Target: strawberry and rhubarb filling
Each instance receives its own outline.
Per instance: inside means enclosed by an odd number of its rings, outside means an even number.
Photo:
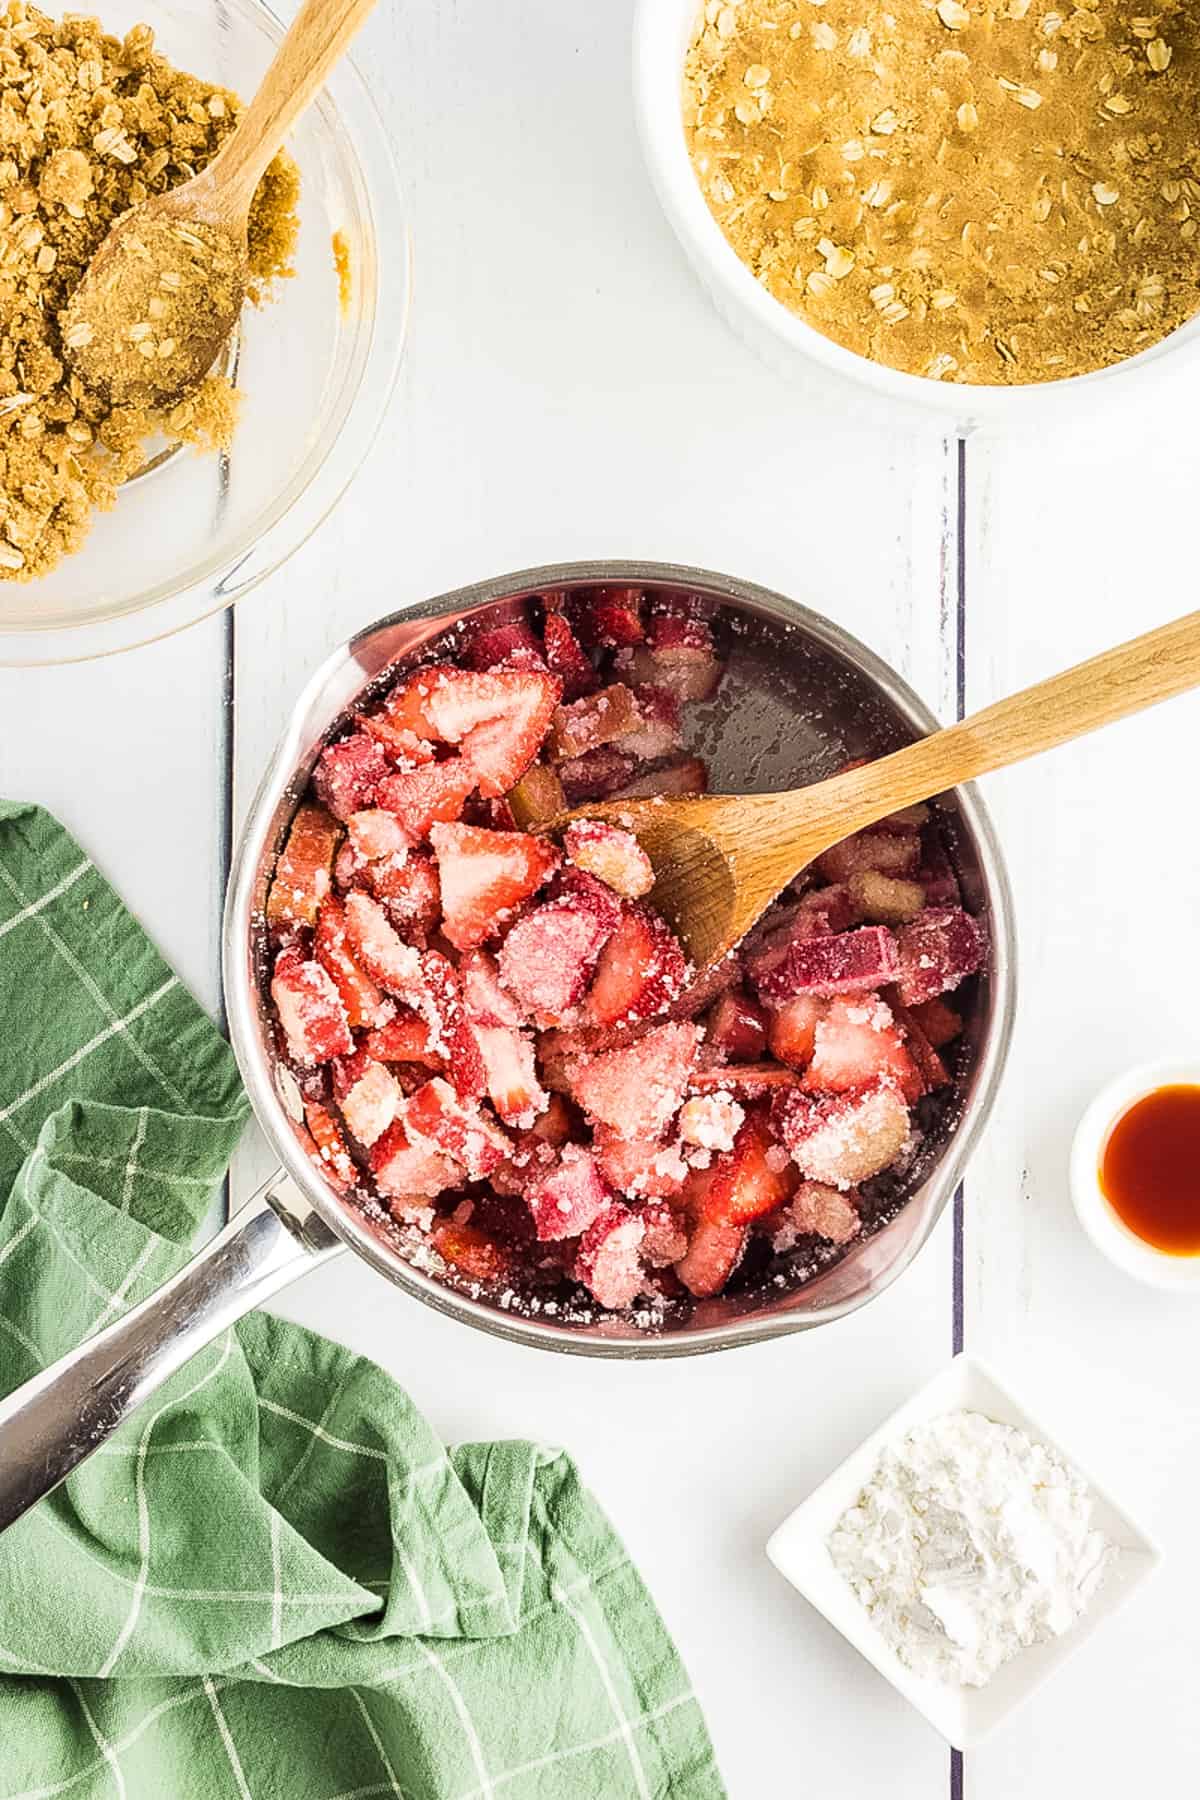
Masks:
[[[278,1054],[294,1091],[296,1128],[327,1181],[430,1271],[500,1303],[578,1319],[613,1310],[645,1322],[753,1279],[795,1280],[824,1266],[887,1217],[880,1189],[912,1166],[929,1119],[950,1088],[963,1018],[952,997],[985,961],[983,928],[965,909],[935,816],[917,806],[821,856],[715,975],[695,983],[683,947],[654,905],[654,871],[633,834],[612,821],[578,820],[555,841],[537,831],[565,809],[612,798],[704,791],[706,768],[685,746],[686,710],[713,698],[724,672],[711,607],[694,597],[612,588],[516,603],[460,634],[450,655],[401,673],[324,748],[278,857],[265,915]]]

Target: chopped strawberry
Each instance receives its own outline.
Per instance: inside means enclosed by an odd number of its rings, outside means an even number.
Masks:
[[[798,1087],[798,1078],[792,1070],[772,1062],[757,1064],[728,1064],[696,1069],[689,1082],[690,1089],[699,1093],[723,1091],[749,1101],[770,1097],[782,1090]]]
[[[398,1011],[395,1017],[368,1033],[363,1041],[363,1048],[369,1058],[386,1063],[422,1063],[432,1067],[441,1068],[443,1057],[433,1048],[434,1032],[429,1023],[414,1012],[404,1008]]]
[[[534,761],[508,795],[508,799],[516,826],[521,829],[532,830],[547,823],[565,810],[567,805],[564,790],[558,774],[543,763]]]
[[[403,771],[409,771],[435,761],[435,751],[431,743],[396,722],[386,713],[357,715],[355,724],[379,743],[394,768]]]
[[[587,1022],[601,1027],[638,1023],[654,1017],[681,993],[687,978],[688,964],[681,946],[662,916],[637,903],[627,906],[623,919],[604,947],[586,1003]]]
[[[434,1076],[408,1100],[403,1117],[404,1128],[409,1137],[422,1139],[463,1167],[470,1179],[484,1179],[495,1166],[506,1158],[512,1147],[507,1135],[477,1107],[463,1102],[447,1080]]]
[[[568,1143],[563,1149],[557,1166],[527,1190],[526,1196],[539,1240],[546,1241],[580,1236],[613,1199],[612,1191],[598,1169],[595,1159],[586,1149]]]
[[[618,1202],[613,1202],[594,1219],[584,1235],[574,1265],[575,1278],[590,1291],[600,1305],[614,1311],[629,1306],[645,1286],[645,1273],[639,1252],[644,1233],[643,1221]]]
[[[381,903],[391,922],[406,939],[422,946],[436,927],[441,917],[441,894],[437,866],[432,856],[424,852],[410,851],[405,858],[389,857],[369,865],[365,872],[365,882],[373,896]]]
[[[494,957],[483,950],[475,949],[462,958],[458,970],[464,1006],[473,1023],[491,1026],[520,1027],[524,1022],[522,1014],[511,996],[500,981],[498,966]]]
[[[313,776],[314,789],[318,798],[335,817],[345,822],[351,814],[373,805],[380,783],[390,772],[390,765],[382,747],[375,738],[362,731],[357,731],[327,748],[317,762]]]
[[[575,1071],[572,1096],[592,1117],[628,1138],[656,1138],[662,1134],[680,1108],[694,1066],[699,1037],[698,1028],[692,1023],[669,1023],[658,1026],[632,1044],[586,1057]]]
[[[550,896],[553,901],[576,906],[589,913],[609,936],[621,925],[625,911],[619,897],[609,885],[590,873],[575,867],[567,867],[561,873]]]
[[[904,1034],[905,1048],[919,1072],[923,1092],[935,1092],[948,1085],[951,1077],[941,1056],[925,1034],[915,1016],[897,1000],[892,1007],[898,1024]]]
[[[869,870],[850,875],[846,887],[857,921],[884,924],[895,927],[910,922],[925,906],[924,890],[919,881],[899,879]]]
[[[438,861],[445,937],[461,952],[475,947],[500,931],[517,907],[540,887],[562,860],[553,844],[525,833],[492,831],[461,824],[433,825],[429,835]]]
[[[743,1225],[774,1210],[786,1202],[796,1186],[796,1172],[785,1149],[775,1141],[762,1114],[755,1111],[747,1117],[739,1132],[733,1148],[717,1160],[715,1176],[707,1188],[703,1204],[703,1218],[724,1225]]]
[[[740,987],[734,987],[722,994],[707,1018],[706,1046],[722,1058],[737,1061],[753,1061],[763,1055],[767,1039],[767,1011]]]
[[[306,960],[298,947],[287,947],[276,958],[270,993],[284,1033],[289,1055],[301,1066],[312,1066],[349,1053],[353,1042],[344,1007],[335,985],[319,962]]]
[[[916,1005],[952,990],[982,966],[986,950],[985,934],[978,921],[958,906],[927,910],[898,933],[899,959],[898,993],[904,1005]]]
[[[803,1083],[810,1091],[841,1092],[868,1086],[878,1080],[894,1082],[911,1105],[926,1089],[919,1070],[903,1041],[888,1005],[874,993],[860,996],[834,998],[815,1028],[815,1049]]]
[[[921,850],[920,839],[916,831],[885,831],[873,829],[855,834],[823,853],[816,861],[816,869],[830,882],[844,882],[853,874],[867,870],[895,876],[912,876],[919,866]]]
[[[686,1289],[696,1298],[708,1298],[722,1291],[736,1270],[744,1252],[749,1233],[747,1225],[723,1222],[707,1216],[706,1205],[708,1192],[716,1180],[716,1169],[711,1169],[690,1177],[685,1195],[686,1212],[689,1223],[689,1241],[686,1253],[675,1265],[675,1273]]]
[[[481,1054],[463,1005],[461,984],[457,973],[446,957],[436,950],[428,950],[422,956],[422,988],[412,1003],[433,1029],[432,1047],[443,1055],[447,1076],[461,1098],[471,1100],[480,1098],[487,1092],[486,1073]]]
[[[893,1163],[908,1141],[910,1128],[909,1109],[894,1083],[885,1082],[839,1094],[811,1094],[796,1088],[777,1098],[772,1113],[773,1123],[803,1176],[844,1190],[874,1176]]]
[[[547,753],[554,762],[571,761],[638,730],[642,721],[638,703],[631,689],[623,684],[617,683],[557,708],[553,716]]]
[[[535,669],[505,669],[474,672],[441,666],[416,672],[388,701],[388,711],[422,735],[461,745],[463,759],[474,772],[482,795],[498,797],[514,786],[537,753],[563,690],[557,677]]]
[[[545,658],[550,670],[562,679],[564,700],[570,701],[594,690],[598,682],[593,666],[578,641],[568,621],[560,612],[547,611],[543,624],[543,634]]]
[[[421,1139],[409,1139],[401,1119],[397,1119],[370,1149],[370,1164],[377,1189],[384,1197],[405,1200],[418,1198],[431,1199],[459,1184],[463,1177],[463,1171],[453,1158],[443,1154]]]
[[[594,876],[628,899],[638,899],[650,891],[655,879],[652,865],[633,834],[603,820],[574,821],[564,833],[564,848],[571,863]]]
[[[539,1082],[532,1044],[526,1036],[509,1026],[472,1022],[471,1029],[483,1063],[488,1097],[503,1121],[513,1127],[530,1128],[548,1103],[549,1097]]]
[[[685,1256],[688,1246],[688,1236],[683,1217],[676,1209],[662,1201],[654,1200],[647,1203],[640,1211],[644,1232],[641,1248],[642,1258],[647,1267],[654,1269],[668,1268],[676,1264]]]
[[[370,808],[351,815],[348,822],[350,841],[357,856],[367,862],[395,856],[403,863],[411,846],[411,839],[396,815],[381,808]]]
[[[634,691],[639,722],[636,729],[621,737],[621,747],[647,762],[671,755],[683,745],[683,735],[680,720],[680,706],[677,697],[666,687],[640,684]]]
[[[358,1171],[345,1139],[332,1113],[325,1106],[313,1101],[306,1101],[304,1107],[306,1123],[315,1148],[315,1159],[326,1178],[339,1193],[345,1193],[358,1183]]]
[[[643,594],[640,588],[603,587],[597,589],[588,597],[580,611],[578,621],[580,635],[587,643],[608,647],[621,647],[640,643],[645,635],[641,617]]]
[[[801,994],[828,996],[876,988],[896,978],[900,966],[895,937],[884,927],[871,926],[844,933],[828,934],[805,940],[792,939],[782,961],[764,974],[759,968],[753,972],[761,997],[772,1006]]]
[[[557,770],[567,805],[571,807],[601,800],[619,791],[630,781],[637,767],[637,758],[609,743],[578,758],[558,764]]]
[[[932,821],[921,832],[921,862],[914,878],[922,885],[927,907],[955,906],[961,904],[961,891],[956,872],[948,854],[941,830]]]
[[[601,1170],[607,1181],[622,1194],[635,1199],[666,1198],[679,1192],[688,1176],[688,1167],[682,1156],[678,1142],[664,1141],[661,1137],[633,1138],[623,1136],[610,1126],[600,1124],[595,1127],[593,1147]]]
[[[940,1050],[959,1036],[963,1029],[963,1021],[960,1015],[944,1003],[941,998],[935,997],[911,1009],[911,1016],[933,1048]]]
[[[314,926],[321,903],[331,890],[331,873],[341,834],[337,821],[322,806],[304,802],[294,815],[284,847],[278,858],[267,901],[266,912],[267,924],[273,927],[292,925]]]
[[[472,670],[483,671],[502,668],[544,670],[546,663],[541,643],[526,619],[516,618],[508,621],[492,622],[472,626],[465,647],[465,658]]]
[[[684,703],[710,699],[720,682],[723,666],[716,656],[711,629],[706,621],[677,610],[661,610],[652,613],[648,627],[648,644],[653,673],[645,678],[667,687]]]
[[[510,930],[499,953],[500,977],[528,1017],[541,1026],[559,1024],[581,997],[612,930],[585,900],[568,892],[556,899],[535,907]]]
[[[828,1010],[829,1002],[812,994],[800,994],[795,998],[769,1010],[767,1041],[772,1055],[792,1069],[803,1070],[812,1058],[818,1024]]]
[[[416,1005],[413,995],[421,990],[421,965],[419,953],[399,937],[378,902],[365,893],[353,891],[346,896],[344,914],[346,939],[355,962],[385,990]]]
[[[382,1063],[364,1057],[364,1066],[340,1100],[341,1114],[354,1137],[367,1148],[374,1144],[395,1119],[402,1103],[402,1092],[394,1074]]]
[[[393,1009],[376,984],[354,959],[348,947],[345,912],[339,896],[330,894],[323,903],[317,922],[313,943],[315,957],[331,977],[341,999],[349,1026],[353,1029],[380,1025]]]
[[[453,822],[460,817],[467,800],[477,784],[476,771],[461,757],[453,757],[447,761],[428,765],[410,772],[392,772],[378,784],[375,795],[377,804],[395,814],[402,828],[414,843],[424,840],[434,822]]]
[[[681,757],[657,770],[653,770],[629,782],[612,794],[612,798],[649,798],[703,793],[707,791],[708,779],[707,767],[701,759],[694,757]]]
[[[430,1234],[433,1247],[448,1265],[474,1282],[498,1283],[510,1273],[513,1261],[511,1250],[482,1228],[469,1222],[459,1223],[452,1219],[437,1221]]]
[[[817,1236],[840,1246],[852,1241],[862,1229],[855,1190],[844,1191],[818,1182],[802,1181],[791,1199],[768,1224],[772,1247],[778,1254],[791,1249],[802,1236]]]

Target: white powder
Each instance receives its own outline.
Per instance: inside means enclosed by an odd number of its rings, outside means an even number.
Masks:
[[[1118,1552],[1092,1523],[1093,1498],[1083,1479],[1052,1451],[1023,1432],[963,1409],[930,1420],[885,1452],[873,1478],[826,1539],[832,1561],[866,1609],[878,1631],[912,1670],[922,1676],[979,1687],[1022,1648],[1061,1636],[1085,1612]]]

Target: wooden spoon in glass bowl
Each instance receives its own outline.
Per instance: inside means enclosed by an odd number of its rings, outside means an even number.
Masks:
[[[60,318],[64,356],[86,385],[106,395],[113,404],[168,408],[205,378],[237,322],[246,293],[248,274],[248,216],[258,184],[298,117],[308,107],[374,5],[374,0],[306,0],[279,47],[259,89],[211,164],[186,182],[131,209],[116,222],[96,252]]]
[[[656,874],[652,900],[678,931],[698,972],[719,961],[742,939],[774,899],[825,850],[895,812],[1088,733],[1200,684],[1200,612],[1195,612],[1066,671],[887,756],[797,791],[747,796],[710,795],[617,800],[577,808],[547,826],[554,833],[573,819],[605,819],[635,832]]]

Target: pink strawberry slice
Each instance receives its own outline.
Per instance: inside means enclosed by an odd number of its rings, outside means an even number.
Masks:
[[[388,857],[367,866],[364,872],[365,883],[374,897],[381,902],[390,920],[405,938],[421,946],[436,928],[441,916],[441,897],[436,862],[426,852],[410,851],[404,858]]]
[[[367,1057],[385,1063],[418,1063],[437,1068],[442,1066],[443,1058],[433,1047],[434,1032],[428,1022],[407,1008],[400,1008],[393,1018],[367,1033],[362,1045]]]
[[[505,1133],[476,1106],[464,1104],[448,1081],[437,1076],[426,1083],[408,1100],[403,1117],[404,1128],[409,1137],[423,1139],[437,1151],[462,1165],[470,1179],[482,1179],[511,1153],[512,1143]]]
[[[811,1060],[815,1046],[817,1026],[828,1010],[830,1001],[812,994],[801,994],[770,1009],[768,1014],[767,1043],[772,1055],[791,1069],[804,1070]]]
[[[775,1141],[761,1113],[755,1112],[748,1116],[739,1131],[732,1150],[721,1157],[716,1166],[717,1172],[705,1195],[703,1217],[724,1225],[744,1225],[784,1204],[796,1188],[798,1176],[786,1150]]]
[[[499,976],[526,1016],[541,1027],[559,1024],[580,999],[612,930],[587,901],[568,892],[556,899],[535,906],[510,929],[499,954]]]
[[[415,996],[422,991],[421,961],[418,951],[400,938],[378,902],[365,893],[355,890],[346,896],[344,913],[346,938],[351,954],[358,965],[385,990],[416,1006]]]
[[[381,745],[365,732],[355,731],[352,735],[326,749],[317,762],[313,776],[313,784],[317,797],[336,818],[345,821],[350,815],[373,805],[380,783],[390,772],[391,766]]]
[[[423,842],[434,822],[452,822],[460,817],[467,800],[477,784],[476,771],[461,757],[453,757],[443,763],[433,763],[409,772],[389,773],[375,789],[375,802],[395,815],[402,828],[414,843]]]
[[[814,1054],[804,1077],[804,1086],[814,1092],[842,1092],[881,1080],[893,1080],[911,1105],[926,1091],[924,1081],[898,1030],[888,1005],[875,994],[832,999],[825,1015],[815,1026]]]
[[[574,866],[604,882],[617,893],[628,899],[637,899],[648,893],[654,884],[654,872],[649,859],[632,833],[605,821],[584,820],[573,822],[564,833],[564,848],[569,860]]]
[[[348,821],[349,839],[357,856],[365,862],[372,862],[396,856],[402,864],[411,846],[411,839],[395,813],[374,806],[352,814]]]
[[[463,1180],[463,1170],[455,1161],[421,1139],[408,1137],[402,1119],[397,1119],[371,1147],[370,1164],[378,1193],[390,1199],[433,1199],[445,1190],[455,1188]]]
[[[299,807],[293,819],[286,842],[277,862],[267,902],[266,914],[268,925],[275,927],[294,925],[313,926],[316,921],[319,907],[331,888],[333,863],[342,833],[337,821],[322,807],[307,802]]]
[[[433,1029],[432,1047],[443,1056],[447,1076],[461,1098],[473,1100],[482,1097],[486,1091],[486,1076],[483,1061],[463,1006],[461,982],[453,965],[437,950],[423,952],[421,961],[422,989],[412,1003]]]
[[[494,831],[460,824],[433,824],[429,835],[438,864],[443,914],[442,931],[457,950],[468,951],[499,932],[518,906],[538,889],[560,863],[560,854],[550,842],[523,833]]]
[[[353,1049],[353,1039],[342,1002],[334,982],[319,962],[306,960],[301,950],[293,946],[282,950],[276,960],[271,986],[271,994],[279,1020],[284,1032],[289,1055],[300,1065],[310,1067],[348,1053]]]
[[[357,1184],[358,1171],[343,1134],[334,1116],[326,1107],[315,1101],[306,1101],[304,1105],[305,1119],[314,1148],[314,1158],[325,1177],[339,1193],[344,1193]]]
[[[475,773],[480,791],[486,797],[498,797],[512,788],[535,757],[563,691],[559,678],[538,670],[501,669],[478,672],[445,666],[416,672],[389,700],[388,709],[406,728],[461,746],[463,757]]]
[[[645,1231],[642,1220],[619,1202],[614,1202],[597,1215],[583,1236],[574,1264],[574,1277],[590,1291],[600,1305],[611,1310],[619,1310],[629,1306],[645,1286],[645,1272],[639,1251]]]
[[[380,1025],[392,1010],[391,1003],[385,1000],[378,986],[352,956],[348,946],[344,906],[338,896],[330,894],[322,905],[314,934],[313,947],[316,958],[331,977],[344,1007],[348,1024],[353,1029]]]
[[[686,1253],[675,1265],[675,1273],[684,1286],[696,1298],[708,1298],[722,1292],[742,1259],[749,1233],[747,1226],[700,1218],[691,1229]]]
[[[527,1189],[526,1196],[539,1240],[547,1241],[580,1236],[615,1197],[601,1174],[593,1156],[579,1145],[569,1144],[563,1148],[558,1166]]]
[[[585,1006],[588,1023],[604,1027],[642,1022],[654,1017],[682,992],[689,968],[682,948],[662,916],[639,904],[627,906],[623,919],[604,947]]]
[[[573,1075],[573,1097],[592,1117],[628,1138],[656,1138],[662,1135],[681,1106],[694,1065],[699,1038],[698,1028],[690,1022],[661,1024],[630,1045],[584,1057]]]
[[[682,1158],[679,1144],[657,1137],[644,1139],[623,1137],[610,1126],[598,1124],[595,1129],[593,1143],[598,1164],[604,1176],[618,1192],[636,1199],[665,1198],[678,1194],[687,1177],[688,1169]]]
[[[356,726],[378,741],[394,769],[409,771],[420,766],[427,765],[435,760],[435,751],[431,743],[410,730],[396,723],[386,712],[375,714],[357,715]]]
[[[433,1247],[448,1265],[473,1282],[496,1283],[505,1278],[512,1268],[513,1258],[511,1249],[486,1230],[469,1222],[446,1219],[435,1224],[430,1234]]]
[[[560,613],[547,610],[543,624],[543,636],[546,661],[551,671],[559,676],[563,683],[563,699],[570,701],[594,690],[599,682],[591,663],[578,641],[567,619]]]
[[[340,1109],[347,1126],[359,1143],[368,1148],[380,1138],[396,1117],[402,1103],[401,1089],[394,1075],[383,1063],[364,1057],[360,1069],[340,1099]]]
[[[494,957],[480,948],[466,954],[459,963],[458,972],[462,990],[463,1004],[472,1023],[490,1026],[520,1027],[524,1022],[520,1010],[500,981],[498,966]]]
[[[506,621],[494,622],[473,628],[465,647],[465,659],[473,671],[485,671],[502,668],[544,670],[546,663],[542,646],[526,618],[520,617]]]
[[[484,1066],[487,1094],[500,1117],[507,1125],[527,1129],[533,1126],[538,1116],[546,1107],[549,1097],[539,1083],[532,1043],[528,1038],[510,1026],[472,1022],[470,1027]]]
[[[642,619],[643,592],[640,588],[611,586],[596,589],[585,601],[579,612],[578,625],[580,634],[588,643],[609,647],[624,647],[642,642],[645,635]]]

